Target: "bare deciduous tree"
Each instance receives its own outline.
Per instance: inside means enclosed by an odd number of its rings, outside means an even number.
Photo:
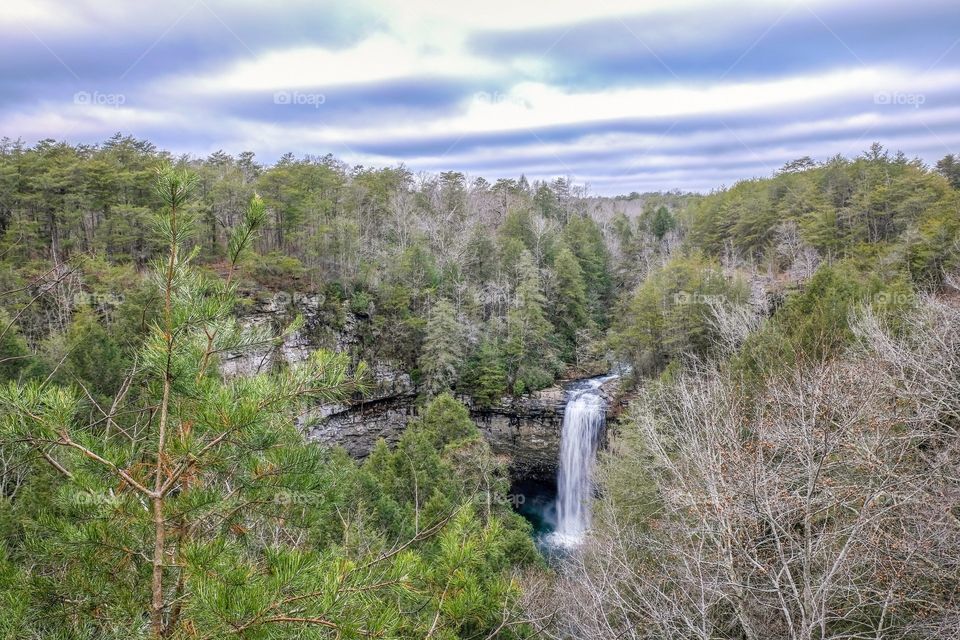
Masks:
[[[552,594],[563,601],[556,620],[545,632],[555,638],[788,638],[792,639],[953,638],[960,618],[960,521],[957,516],[960,475],[957,430],[960,425],[960,310],[946,301],[926,298],[895,332],[871,312],[862,312],[852,321],[860,344],[841,359],[793,369],[765,382],[759,390],[745,391],[737,377],[723,366],[700,364],[672,383],[652,385],[634,405],[630,423],[617,438],[600,477],[604,495],[597,509],[597,527],[588,543],[561,566]]]

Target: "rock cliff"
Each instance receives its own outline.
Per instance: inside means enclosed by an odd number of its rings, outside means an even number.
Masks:
[[[519,398],[505,398],[490,407],[475,407],[465,398],[460,398],[471,408],[471,415],[490,444],[493,452],[508,459],[514,479],[537,480],[553,479],[556,473],[566,396],[563,386],[556,386]],[[389,443],[396,442],[408,422],[417,412],[415,394],[411,391],[375,397],[350,406],[327,407],[307,418],[307,431],[310,437],[325,443],[342,446],[353,456],[363,457],[371,451],[378,438],[383,438]],[[613,381],[604,388],[610,402],[609,417],[615,416],[618,408],[618,385]]]
[[[472,416],[496,453],[508,458],[514,479],[553,480],[556,472],[566,397],[563,384],[521,397],[503,399],[489,407],[473,406],[468,398],[460,398],[470,407]],[[364,399],[351,404],[318,406],[301,417],[301,426],[308,437],[322,443],[344,447],[350,455],[360,458],[367,456],[380,437],[391,444],[397,441],[408,423],[417,413],[416,391],[409,376],[385,363],[374,363],[371,367],[374,379],[374,390]],[[311,323],[316,322],[316,309],[309,304],[281,305],[272,299],[257,301],[245,316],[245,321],[252,326],[269,323],[276,327],[286,323],[294,310],[305,317],[304,328],[289,335],[279,349],[225,357],[222,367],[225,375],[246,375],[267,369],[280,358],[291,365],[303,359],[314,349],[322,347],[348,350],[356,338],[350,334],[356,319],[349,316],[343,328],[334,335],[327,335],[321,344],[314,344]],[[615,380],[603,387],[609,401],[608,417],[619,413],[619,391]]]

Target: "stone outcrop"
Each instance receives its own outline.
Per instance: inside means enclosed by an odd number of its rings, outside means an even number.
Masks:
[[[566,396],[563,384],[518,398],[505,397],[490,407],[472,406],[468,398],[460,398],[471,408],[471,415],[489,442],[494,453],[508,458],[514,479],[552,481],[556,473]],[[385,363],[373,363],[373,391],[361,400],[348,404],[318,406],[301,417],[300,425],[308,437],[322,443],[343,447],[352,456],[359,458],[367,456],[381,437],[390,445],[397,441],[408,423],[417,413],[417,395],[410,376]],[[249,327],[277,328],[286,324],[294,313],[301,313],[306,321],[301,329],[288,335],[280,347],[238,354],[226,354],[221,365],[225,376],[248,375],[267,370],[280,358],[290,365],[304,360],[314,349],[321,348],[349,351],[355,346],[358,318],[345,311],[342,326],[336,331],[321,331],[323,322],[318,317],[319,304],[310,298],[292,301],[275,297],[253,300],[243,322]],[[615,379],[601,387],[609,403],[608,417],[617,415],[621,407],[619,385]]]
[[[565,393],[561,387],[552,387],[526,396],[514,399],[505,399],[490,408],[472,409],[471,414],[489,442],[494,453],[508,457],[511,469],[511,474],[513,478],[550,479],[555,477],[559,454],[565,401]]]
[[[285,335],[281,345],[253,349],[240,353],[225,353],[221,359],[221,372],[226,377],[253,375],[270,370],[279,358],[291,365],[305,360],[317,347],[308,336],[310,324],[317,317],[318,301],[305,296],[292,305],[288,297],[278,294],[273,296],[256,298],[249,300],[249,308],[243,313],[241,322],[247,330],[257,331],[261,330],[274,334],[289,323],[298,313],[302,315],[305,321],[302,327]]]
[[[368,455],[378,440],[382,438],[392,445],[397,441],[408,423],[416,414],[415,402],[416,396],[412,394],[369,399],[350,406],[339,405],[322,407],[308,416],[303,426],[310,439],[334,446],[341,446],[353,457],[362,458]]]
[[[490,444],[493,452],[507,458],[514,478],[528,480],[551,480],[555,477],[559,454],[566,394],[563,386],[556,386],[522,397],[504,399],[490,407],[472,407],[467,398],[460,398],[471,408],[471,415]],[[416,416],[416,396],[411,389],[398,394],[376,396],[350,406],[326,407],[310,416],[306,429],[310,437],[324,443],[343,446],[352,456],[365,457],[381,437],[391,444],[397,441],[410,419]],[[619,406],[619,386],[614,379],[602,387],[610,406],[608,416],[614,416]]]
[[[397,441],[411,418],[416,415],[416,393],[409,374],[395,371],[387,365],[379,364],[372,367],[373,389],[364,399],[351,404],[322,405],[304,415],[301,420],[301,426],[308,437],[325,444],[344,447],[351,456],[361,458],[369,454],[378,439],[383,438],[390,445]]]

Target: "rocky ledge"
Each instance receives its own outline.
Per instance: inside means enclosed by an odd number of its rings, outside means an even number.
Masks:
[[[556,472],[566,397],[565,383],[518,398],[506,397],[489,407],[478,407],[465,398],[459,398],[470,407],[472,416],[488,440],[494,453],[508,458],[514,480],[554,480]],[[409,376],[387,363],[375,363],[372,367],[374,390],[367,398],[351,404],[317,406],[301,418],[300,426],[309,437],[319,442],[343,447],[352,456],[362,458],[369,454],[379,438],[384,438],[390,445],[397,441],[410,420],[418,414],[416,391]],[[356,317],[344,307],[344,325],[335,331],[323,331],[318,302],[311,297],[290,301],[276,296],[251,299],[243,320],[248,327],[283,327],[297,312],[307,320],[302,329],[288,335],[280,347],[241,354],[227,354],[221,366],[224,376],[250,375],[270,368],[279,359],[291,365],[303,360],[314,349],[322,347],[351,352],[356,342]],[[600,387],[608,401],[608,419],[617,416],[625,403],[617,380],[612,380]]]
[[[494,453],[508,458],[513,478],[528,480],[552,480],[556,474],[566,397],[565,386],[556,386],[517,398],[505,398],[491,407],[477,407],[464,398],[471,410],[471,415],[489,442]],[[353,457],[365,457],[372,449],[378,439],[383,438],[390,444],[397,441],[410,419],[417,415],[416,397],[411,389],[399,393],[381,394],[349,406],[342,405],[321,408],[306,419],[305,428],[310,437],[320,442],[344,447]],[[616,415],[618,408],[619,386],[613,379],[602,388],[609,401],[608,417]]]

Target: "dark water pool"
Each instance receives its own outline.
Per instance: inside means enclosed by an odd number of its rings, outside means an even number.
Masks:
[[[532,524],[536,543],[542,552],[548,553],[551,549],[546,543],[546,538],[555,530],[557,521],[556,504],[557,490],[556,481],[526,480],[514,482],[511,488],[512,502],[515,510]]]

